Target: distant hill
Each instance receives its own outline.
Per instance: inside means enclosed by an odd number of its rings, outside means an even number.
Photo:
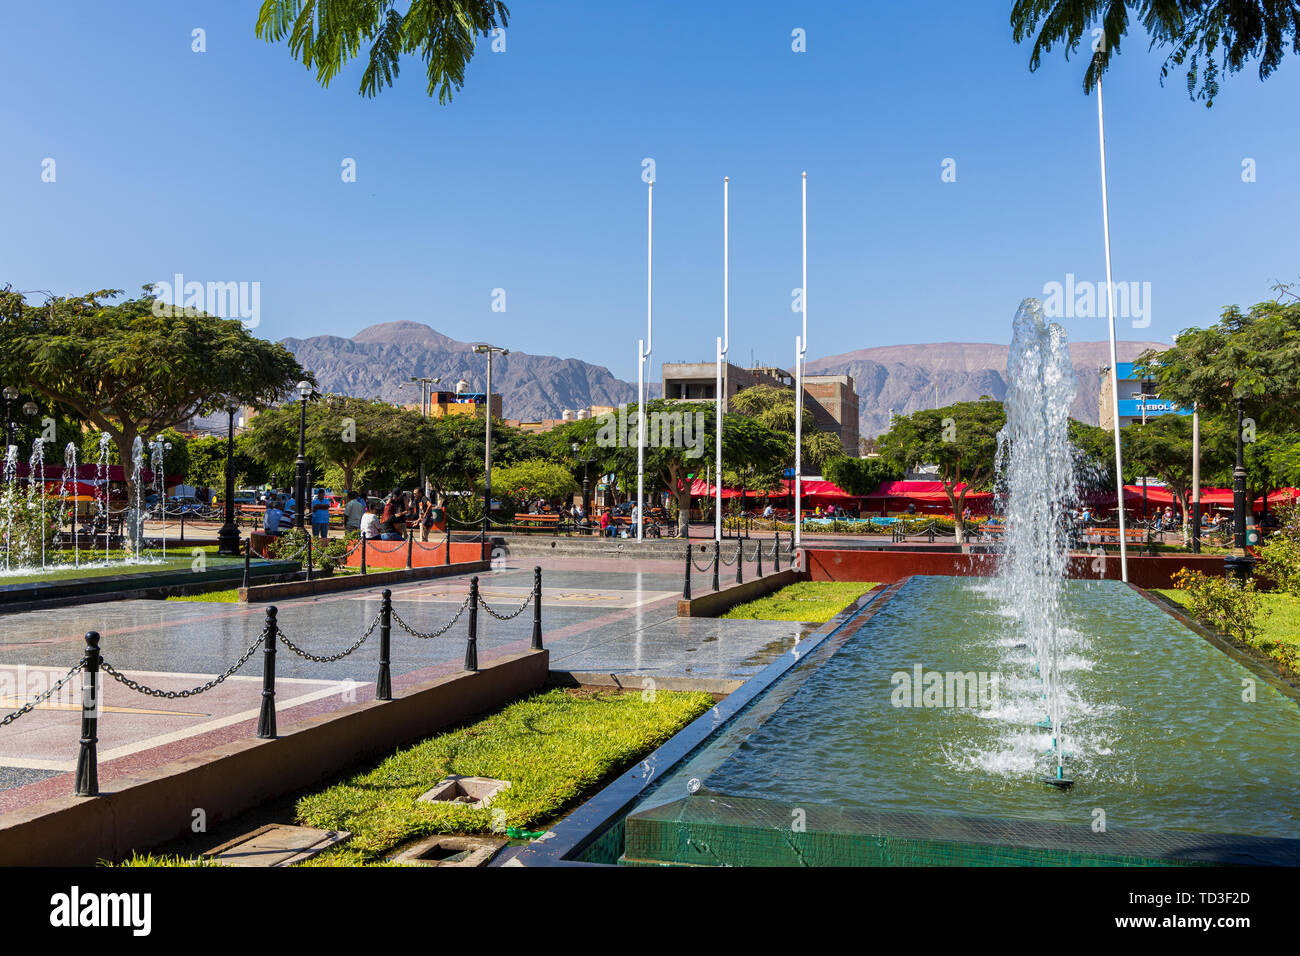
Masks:
[[[458,342],[423,324],[406,320],[371,325],[352,337],[318,336],[305,339],[287,338],[282,341],[304,367],[313,372],[324,390],[360,397],[377,397],[392,402],[413,403],[419,400],[419,388],[403,387],[413,377],[441,377],[443,389],[452,390],[459,379],[467,380],[474,391],[486,388],[486,358],[472,352],[474,343]],[[561,417],[563,410],[636,401],[636,385],[616,378],[606,368],[575,359],[536,355],[511,350],[508,356],[493,357],[493,390],[503,396],[503,411],[506,418],[533,420]],[[662,391],[656,384],[651,393],[656,396]]]
[[[890,408],[900,414],[977,399],[983,394],[1002,401],[1007,393],[1006,366],[1009,346],[989,343],[936,343],[866,348],[807,362],[807,372],[815,374],[848,374],[853,376],[859,397],[860,432],[865,436],[876,436],[888,428]],[[1104,342],[1071,342],[1070,348],[1079,388],[1071,410],[1072,417],[1098,425],[1099,369],[1109,365],[1109,343]],[[1166,344],[1155,342],[1119,342],[1117,348],[1119,362],[1133,361],[1144,350],[1169,348]]]

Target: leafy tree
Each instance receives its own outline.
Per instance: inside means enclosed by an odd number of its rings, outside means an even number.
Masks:
[[[485,427],[483,418],[469,415],[449,415],[439,419],[427,419],[421,434],[420,453],[425,465],[427,478],[434,489],[439,492],[470,490],[481,486],[484,473],[485,447]],[[507,426],[494,418],[492,425],[494,494],[497,468],[532,459],[554,457],[550,437]]]
[[[110,435],[120,461],[130,461],[134,438],[146,440],[195,416],[229,404],[265,406],[283,394],[295,381],[310,377],[282,345],[256,338],[238,322],[180,308],[154,308],[156,300],[149,286],[142,297],[109,304],[121,291],[104,290],[73,297],[55,297],[41,306],[28,305],[22,294],[6,288],[0,292],[0,376],[67,408],[72,415]]]
[[[314,475],[322,478],[328,466],[336,466],[341,470],[346,490],[356,490],[356,471],[363,466],[372,466],[371,478],[379,478],[374,469],[384,470],[382,477],[409,476],[417,469],[422,434],[427,422],[420,414],[382,401],[335,395],[326,395],[308,403],[305,442],[305,454],[315,464]],[[290,469],[297,456],[301,409],[297,401],[260,414],[253,419],[248,434],[249,450],[256,459],[269,467]]]
[[[999,432],[1007,420],[1002,403],[990,400],[958,403],[945,408],[921,410],[908,415],[895,417],[889,432],[879,438],[878,446],[882,456],[898,469],[907,470],[926,465],[937,466],[941,482],[954,514],[957,543],[963,542],[963,532],[960,520],[966,495],[969,491],[990,489],[994,476]]]
[[[1131,9],[1150,38],[1150,46],[1171,49],[1161,71],[1162,84],[1172,69],[1187,65],[1188,96],[1205,100],[1208,108],[1218,94],[1220,73],[1237,73],[1256,59],[1261,80],[1267,79],[1279,66],[1290,45],[1292,52],[1300,52],[1300,5],[1293,0],[1015,0],[1010,19],[1016,43],[1034,37],[1029,69],[1037,70],[1043,56],[1058,43],[1066,47],[1067,56],[1077,50],[1081,40],[1094,50],[1094,23],[1103,31],[1083,80],[1084,91],[1089,94],[1109,65],[1112,53],[1117,53],[1129,26]]]
[[[1300,303],[1259,302],[1244,314],[1236,305],[1225,309],[1218,323],[1208,329],[1186,329],[1169,350],[1142,353],[1137,363],[1139,374],[1155,379],[1160,396],[1188,409],[1196,405],[1204,416],[1235,420],[1237,396],[1243,397],[1246,414],[1281,433],[1300,426]]]
[[[1191,417],[1174,413],[1149,419],[1146,424],[1134,423],[1124,427],[1121,434],[1125,464],[1132,467],[1134,473],[1159,478],[1173,495],[1178,513],[1186,526],[1192,487],[1193,459],[1193,423]],[[1234,453],[1230,431],[1203,420],[1201,431],[1201,467],[1204,474],[1214,473],[1232,461]]]
[[[227,439],[213,435],[206,435],[191,440],[188,445],[188,456],[187,483],[202,487],[207,487],[220,497],[224,496],[227,447]],[[237,484],[259,483],[263,480],[264,470],[261,464],[250,455],[247,434],[242,433],[235,436],[232,461]]]
[[[493,481],[494,495],[511,501],[517,506],[538,498],[551,502],[564,497],[578,490],[578,485],[569,469],[562,464],[543,459],[531,459],[502,467],[499,471],[494,468]]]
[[[648,492],[661,487],[672,495],[678,511],[678,528],[684,534],[689,523],[690,485],[687,475],[702,472],[715,446],[716,413],[713,402],[676,402],[659,399],[647,403],[647,445],[644,453]],[[630,488],[635,482],[637,451],[636,404],[627,405],[627,435],[619,435],[619,416],[600,417],[572,423],[554,440],[579,443],[581,454],[591,454],[600,473],[621,475]],[[789,445],[784,436],[752,419],[734,413],[723,416],[723,469],[753,463],[756,472],[771,469],[784,461]],[[680,435],[675,431],[665,437],[662,428],[666,416],[676,416],[684,424]],[[653,420],[660,423],[660,440],[656,443],[650,424]],[[690,443],[686,439],[685,416],[690,416]]]
[[[256,36],[275,44],[287,38],[291,54],[308,68],[315,67],[318,82],[325,88],[350,60],[358,56],[364,43],[369,44],[368,61],[360,82],[360,94],[371,98],[393,83],[399,73],[400,59],[405,54],[417,55],[426,63],[427,95],[438,94],[440,103],[449,102],[453,88],[458,91],[463,87],[466,67],[474,53],[477,39],[507,26],[509,11],[500,0],[409,0],[409,5],[393,0],[263,0],[256,23]]]
[[[830,461],[823,471],[823,476],[848,494],[864,496],[872,494],[880,488],[883,483],[902,479],[906,470],[895,462],[882,456],[856,458],[845,455]]]
[[[789,466],[793,466],[796,407],[793,390],[767,385],[758,385],[739,392],[729,400],[728,414],[735,413],[751,418],[786,438],[789,448],[787,459]],[[845,455],[842,443],[837,435],[822,431],[816,423],[812,404],[805,400],[802,427],[802,460],[806,467],[824,475],[829,461]],[[779,472],[767,487],[775,486],[780,477]]]

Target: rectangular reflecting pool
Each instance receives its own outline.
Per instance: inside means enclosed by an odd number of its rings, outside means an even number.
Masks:
[[[1029,651],[1020,645],[1016,619],[1002,610],[995,578],[913,577],[816,647],[639,797],[625,818],[584,849],[588,861],[656,865],[1012,864],[1079,865],[1300,864],[1300,710],[1295,689],[1230,649],[1216,645],[1125,584],[1109,581],[1068,583],[1062,620],[1065,701],[1062,738],[1072,788],[1062,791],[1041,782],[1056,767],[1039,684]]]

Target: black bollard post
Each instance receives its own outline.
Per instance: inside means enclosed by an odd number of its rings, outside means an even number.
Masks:
[[[736,558],[736,584],[741,584],[743,583],[744,539],[738,536],[738,542]]]
[[[412,558],[414,535],[414,526],[408,528],[408,546],[406,560],[406,569],[412,569]]]
[[[691,574],[692,568],[691,545],[688,543],[685,550],[686,554],[686,561],[682,596],[684,600],[691,600]]]
[[[756,559],[757,563],[756,568],[756,577],[760,578],[763,576],[762,559],[763,552],[761,539],[760,537],[757,544]]]
[[[276,606],[268,606],[266,614],[266,625],[263,637],[264,647],[263,686],[257,733],[257,738],[274,739],[277,735],[275,705],[275,672],[276,646],[278,634],[277,611]]]
[[[244,567],[242,583],[242,588],[247,589],[250,585],[251,539],[251,534],[245,539],[244,552]]]
[[[534,571],[533,605],[534,605],[533,616],[532,650],[543,650],[542,635],[542,622],[541,603],[542,599],[541,570],[540,566],[535,566]]]
[[[367,554],[367,539],[363,534],[361,538],[361,544],[360,573],[364,576],[367,572],[367,566],[366,562]]]
[[[391,590],[384,588],[381,599],[379,630],[380,637],[379,670],[376,685],[375,699],[387,701],[392,699],[390,664],[391,612]]]
[[[715,538],[714,547],[713,572],[712,579],[712,589],[715,591],[719,590],[719,575],[720,553],[720,544]]]
[[[82,719],[80,745],[76,768],[74,793],[78,796],[95,796],[99,795],[97,775],[97,718],[99,703],[100,634],[91,630],[85,636],[86,643],[82,683]]]
[[[479,576],[472,576],[470,584],[468,630],[468,634],[464,667],[466,671],[476,672],[478,668],[477,657],[477,617],[479,594]]]
[[[309,532],[306,539],[306,580],[310,583],[313,579],[312,534]]]
[[[452,538],[449,518],[445,518],[445,529],[446,533],[444,562],[445,566],[451,564],[451,550]]]
[[[774,572],[780,572],[780,535],[779,530],[775,533],[774,548]]]

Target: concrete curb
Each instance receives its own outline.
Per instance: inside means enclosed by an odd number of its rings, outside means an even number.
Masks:
[[[310,582],[304,580],[239,588],[239,602],[256,603],[373,587],[384,587],[389,585],[487,571],[491,566],[490,560],[453,564],[368,572],[364,575],[348,575],[336,577],[317,578]]]
[[[715,591],[710,591],[687,600],[678,600],[677,617],[717,617],[735,606],[772,593],[806,578],[801,571],[786,568],[779,572],[768,573],[762,577]]]

